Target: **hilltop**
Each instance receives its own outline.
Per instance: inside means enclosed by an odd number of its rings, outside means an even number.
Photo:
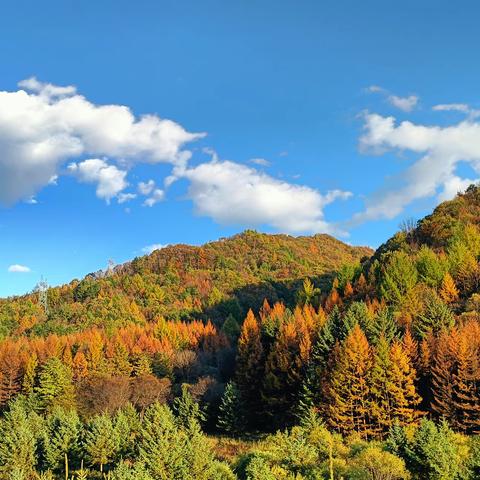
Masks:
[[[64,286],[51,288],[48,293],[50,309],[47,318],[39,306],[35,293],[0,302],[0,328],[4,336],[21,333],[37,334],[64,333],[97,325],[110,329],[130,323],[143,323],[162,316],[168,320],[211,319],[218,322],[231,314],[240,321],[249,308],[258,309],[265,298],[272,302],[281,300],[290,305],[295,299],[295,294],[304,279],[310,277],[322,288],[328,288],[336,271],[345,264],[357,264],[374,252],[366,247],[352,247],[326,234],[297,237],[257,233],[253,231],[246,231],[235,236],[208,243],[202,246],[176,245],[169,246],[116,267],[112,273],[103,277],[93,274]]]

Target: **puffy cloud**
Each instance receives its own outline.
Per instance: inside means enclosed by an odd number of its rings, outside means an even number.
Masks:
[[[240,224],[250,226],[267,224],[281,231],[293,233],[308,232],[320,232],[339,233],[336,228],[324,220],[323,208],[337,199],[346,199],[352,194],[338,190],[331,191],[324,195],[309,187],[292,184],[274,178],[253,168],[229,161],[218,161],[214,160],[185,170],[181,175],[191,181],[188,192],[198,214],[211,217],[220,224]]]
[[[153,245],[149,245],[142,248],[142,252],[145,254],[151,254],[153,251],[162,249],[168,246],[168,244],[151,244]]]
[[[185,144],[203,137],[204,133],[190,133],[177,123],[150,114],[136,118],[128,107],[119,105],[95,105],[77,93],[74,86],[61,87],[40,82],[35,77],[21,82],[19,91],[0,91],[0,203],[9,204],[30,197],[61,173],[61,168],[65,162],[83,156],[111,158],[127,166],[137,162],[151,163],[164,162],[185,166],[192,153],[184,148]]]
[[[27,266],[22,265],[18,264],[13,264],[8,267],[8,272],[13,273],[27,273],[31,272],[31,269]]]
[[[365,117],[364,132],[360,139],[360,151],[380,154],[388,150],[411,151],[421,156],[399,175],[391,179],[384,188],[372,196],[367,202],[366,210],[355,217],[356,222],[381,218],[394,218],[404,210],[405,206],[416,200],[437,195],[440,200],[451,198],[459,191],[463,190],[476,179],[461,178],[455,173],[459,162],[467,162],[474,171],[480,174],[480,124],[471,119],[449,126],[428,126],[405,121],[397,123],[395,117],[386,117],[373,113],[367,113]]]
[[[143,195],[148,195],[152,192],[155,187],[155,183],[152,179],[147,182],[139,182],[138,187],[138,191]]]
[[[400,97],[396,95],[389,95],[387,99],[391,105],[405,112],[409,112],[413,110],[413,109],[417,104],[419,99],[416,95],[412,95],[405,97]]]
[[[128,186],[126,179],[127,172],[107,163],[106,161],[99,159],[89,159],[78,163],[73,163],[68,166],[68,171],[75,175],[81,182],[88,183],[94,183],[97,185],[96,192],[96,196],[108,202]],[[121,198],[125,199],[125,196]]]
[[[153,206],[157,203],[165,199],[165,193],[163,190],[156,188],[144,202],[143,205],[148,207],[152,207]]]

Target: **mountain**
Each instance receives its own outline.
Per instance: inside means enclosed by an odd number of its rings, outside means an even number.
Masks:
[[[211,319],[219,322],[231,314],[240,321],[249,308],[258,309],[265,298],[272,302],[280,300],[292,305],[297,291],[306,277],[310,277],[319,288],[329,288],[335,272],[345,264],[357,264],[374,253],[370,248],[350,246],[328,235],[321,234],[300,237],[264,234],[252,230],[200,246],[178,245],[169,246],[119,266],[104,275],[92,274],[63,286],[48,289],[49,311],[46,317],[35,294],[4,300],[0,302],[0,331],[4,336],[15,333],[42,335],[50,333],[66,333],[96,325],[110,329],[130,323],[145,323],[161,316],[168,320]]]

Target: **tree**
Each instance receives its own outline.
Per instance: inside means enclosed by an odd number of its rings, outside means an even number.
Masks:
[[[442,422],[438,427],[430,420],[422,420],[422,421],[414,436],[412,448],[412,460],[414,472],[419,480],[450,480],[458,478],[462,468],[462,457],[453,432],[446,422]]]
[[[424,311],[419,315],[414,324],[414,330],[418,338],[423,339],[429,333],[438,333],[439,331],[453,327],[455,323],[455,319],[451,310],[436,294],[430,294],[427,299]]]
[[[72,381],[72,371],[66,366],[56,357],[52,357],[44,364],[39,375],[38,386],[34,389],[39,398],[41,409],[50,411],[57,406],[68,409],[75,407],[75,393]]]
[[[402,251],[395,251],[387,255],[380,286],[380,291],[383,297],[386,301],[395,305],[401,305],[409,292],[413,289],[417,282],[418,273],[416,268],[407,254]]]
[[[447,271],[442,280],[440,292],[440,296],[445,303],[449,304],[453,303],[457,301],[459,296],[459,292],[451,275]]]
[[[0,423],[0,472],[6,475],[15,470],[21,473],[27,478],[32,475],[37,464],[36,451],[39,433],[36,428],[36,423],[40,423],[38,417],[33,413],[28,413],[20,402],[13,402]]]
[[[347,433],[357,432],[364,437],[372,432],[369,415],[369,397],[370,393],[369,378],[373,363],[371,351],[366,336],[357,324],[345,340],[342,345],[338,345],[332,353],[331,360],[332,361],[330,379],[327,392],[327,415],[330,425],[337,430]]]
[[[170,395],[171,389],[171,381],[167,378],[158,379],[158,378],[152,375],[147,374],[132,378],[131,386],[131,402],[140,410],[140,414],[142,417],[146,409],[146,408],[156,401],[162,403],[166,403]]]
[[[404,461],[391,453],[382,450],[375,446],[370,446],[363,450],[354,458],[353,463],[356,478],[364,472],[369,476],[361,476],[360,478],[379,480],[406,480],[410,478],[409,472],[406,468]]]
[[[68,473],[68,459],[72,459],[73,455],[78,454],[79,442],[79,438],[81,430],[81,425],[80,420],[76,412],[72,410],[65,410],[60,407],[55,407],[51,414],[47,418],[45,432],[43,440],[43,451],[47,468],[57,471],[63,469]]]
[[[258,418],[259,411],[261,384],[264,370],[264,355],[259,325],[252,311],[250,309],[243,324],[238,344],[235,381],[245,404],[245,408],[248,415],[247,420],[250,426],[255,425]]]
[[[227,383],[219,408],[219,413],[217,423],[217,427],[222,431],[233,436],[241,433],[244,429],[245,424],[244,421],[244,413],[240,393],[234,382],[232,381]]]
[[[178,429],[173,413],[168,407],[157,402],[150,406],[146,411],[142,427],[139,448],[139,458],[145,465],[152,477],[159,480],[180,480],[183,469],[184,461],[184,450],[187,440],[185,434]]]
[[[83,444],[83,448],[91,464],[99,466],[100,472],[103,472],[104,466],[113,460],[119,448],[119,440],[111,418],[108,414],[101,414],[93,417],[87,425],[85,436]]]
[[[181,396],[176,398],[173,403],[173,409],[177,417],[178,423],[186,427],[192,419],[199,422],[202,422],[206,420],[205,414],[200,407],[199,403],[194,400],[188,388],[188,384],[182,384]]]

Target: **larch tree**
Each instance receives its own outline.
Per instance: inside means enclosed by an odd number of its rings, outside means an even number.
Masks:
[[[369,401],[370,392],[369,379],[373,363],[371,350],[366,337],[360,326],[356,325],[342,344],[332,351],[332,363],[330,379],[327,394],[327,415],[329,423],[333,428],[344,433],[358,432],[362,436],[368,436],[371,432]]]
[[[236,369],[235,381],[238,387],[242,399],[245,404],[246,411],[248,412],[248,420],[250,424],[254,424],[260,412],[260,398],[261,387],[264,370],[264,355],[261,337],[260,327],[252,311],[250,309],[242,326],[237,348]]]

